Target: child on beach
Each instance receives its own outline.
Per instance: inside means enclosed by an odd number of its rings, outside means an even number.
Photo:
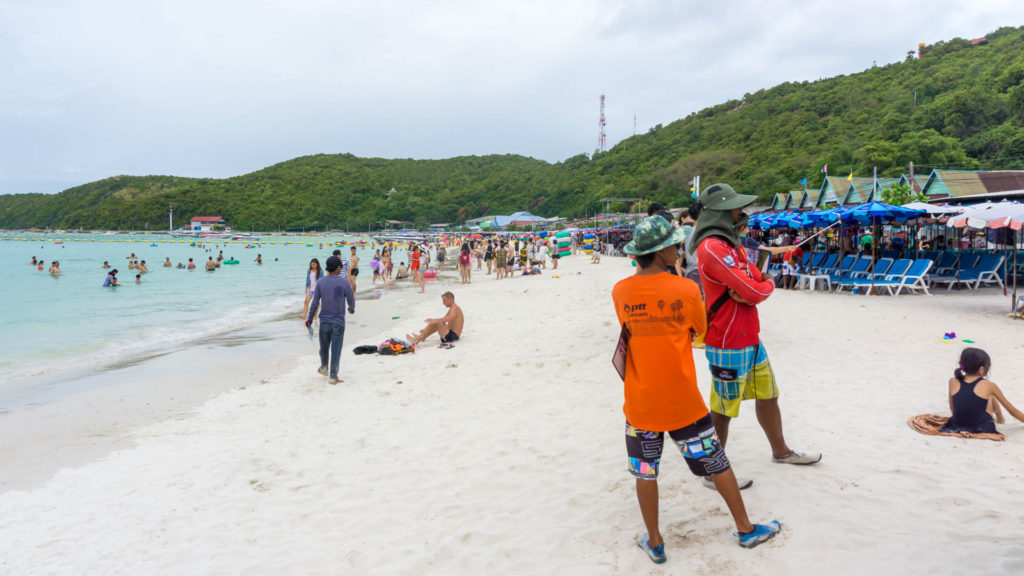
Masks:
[[[751,548],[773,537],[781,529],[778,521],[756,525],[749,520],[734,472],[716,433],[711,416],[698,388],[691,344],[692,337],[706,332],[707,320],[700,292],[694,283],[665,271],[674,265],[685,233],[658,214],[641,221],[635,230],[634,239],[623,248],[625,252],[636,257],[638,272],[614,285],[612,296],[625,343],[624,390],[625,439],[629,471],[636,479],[636,492],[647,533],[638,538],[637,544],[656,563],[666,562],[664,541],[659,529],[657,480],[662,450],[667,435],[677,447],[693,474],[711,479],[727,505],[735,523],[740,546]]]
[[[1007,400],[998,386],[987,379],[991,365],[990,357],[986,352],[978,348],[964,348],[960,357],[959,366],[954,372],[954,377],[948,381],[949,401],[952,416],[939,431],[944,432],[997,433],[995,423],[1004,423],[1004,418],[1000,409],[1000,403],[1015,418],[1024,422],[1024,414]]]
[[[305,318],[309,307],[309,304],[313,296],[317,281],[322,277],[322,271],[318,259],[312,258],[309,264],[305,281],[305,293],[304,308],[299,318]]]

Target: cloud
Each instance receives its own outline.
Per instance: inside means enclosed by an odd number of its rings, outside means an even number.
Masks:
[[[609,145],[632,134],[634,114],[640,131],[681,118],[696,110],[789,80],[813,80],[898,60],[918,43],[979,35],[1001,26],[1021,24],[1024,7],[1012,2],[934,2],[925,10],[911,2],[679,2],[578,0],[502,2],[454,1],[428,3],[409,1],[366,3],[311,0],[276,2],[69,0],[39,3],[0,0],[0,59],[4,64],[4,89],[0,91],[0,193],[51,191],[116,174],[164,174],[222,177],[245,173],[301,154],[350,152],[362,156],[437,158],[468,154],[517,153],[555,161],[596,148],[599,94],[607,94]]]

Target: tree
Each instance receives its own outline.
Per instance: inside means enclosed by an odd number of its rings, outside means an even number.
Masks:
[[[909,185],[905,184],[894,184],[882,190],[882,201],[887,204],[901,206],[911,202],[919,201],[923,202],[927,201],[928,197],[922,194],[918,195],[913,194]]]

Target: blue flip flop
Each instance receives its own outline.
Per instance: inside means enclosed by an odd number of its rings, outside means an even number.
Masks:
[[[644,533],[637,541],[637,545],[643,549],[654,563],[659,564],[663,563],[667,560],[664,550],[664,544],[653,547],[649,546],[649,535]]]

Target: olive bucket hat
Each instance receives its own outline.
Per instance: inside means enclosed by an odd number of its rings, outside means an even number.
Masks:
[[[722,183],[716,183],[705,189],[700,195],[699,200],[705,209],[724,211],[743,207],[755,201],[758,197],[751,195],[746,195],[738,194],[730,185]]]
[[[623,249],[626,254],[633,255],[642,255],[652,253],[673,245],[682,243],[686,232],[681,228],[674,227],[670,222],[660,215],[653,215],[643,220],[635,228],[633,238]]]

